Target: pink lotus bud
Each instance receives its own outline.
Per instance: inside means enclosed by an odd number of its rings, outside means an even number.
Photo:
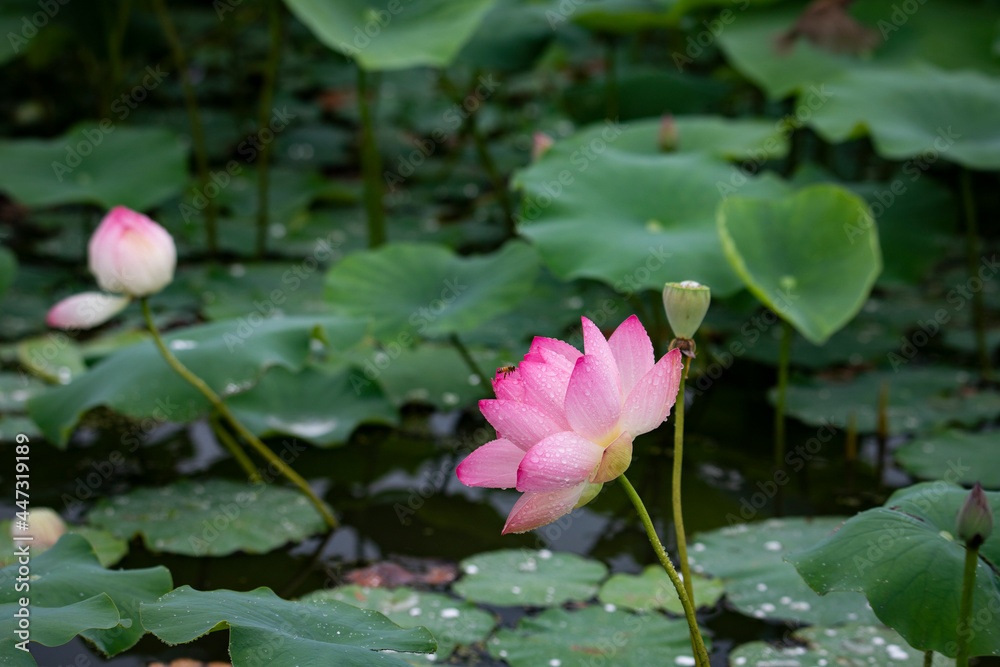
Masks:
[[[532,161],[537,161],[546,153],[551,149],[554,144],[554,140],[548,135],[542,132],[535,132],[533,136],[532,157]]]
[[[993,525],[993,512],[982,486],[977,482],[959,511],[956,520],[958,538],[973,548],[978,548],[991,536]]]
[[[12,537],[29,536],[34,538],[31,543],[33,549],[43,550],[53,546],[66,531],[66,525],[58,514],[51,509],[45,507],[30,510],[26,527],[18,527],[19,520],[15,520],[11,525],[10,532]]]
[[[63,299],[49,310],[46,321],[49,326],[62,329],[89,329],[100,325],[112,318],[127,306],[130,301],[129,297],[109,295],[97,292],[86,292]]]
[[[172,281],[176,263],[176,250],[172,237],[165,229],[146,216],[122,206],[114,208],[106,215],[90,240],[89,247],[89,267],[102,289],[115,293],[123,293],[136,297],[151,295],[161,290]]]
[[[661,151],[666,152],[671,152],[677,149],[679,142],[679,135],[676,123],[672,114],[668,113],[662,117],[658,135],[658,144]]]

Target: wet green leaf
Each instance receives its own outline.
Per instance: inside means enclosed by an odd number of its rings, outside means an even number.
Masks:
[[[728,603],[744,614],[762,619],[778,619],[810,624],[836,624],[846,622],[872,623],[875,619],[864,597],[858,594],[842,593],[822,597],[813,592],[784,559],[786,555],[812,545],[826,537],[845,520],[839,517],[823,517],[811,520],[802,518],[772,519],[759,523],[739,524],[696,536],[689,548],[689,554],[696,572],[714,575],[722,579]],[[730,521],[740,520],[734,514]]]
[[[500,606],[556,606],[571,600],[587,600],[596,595],[598,582],[606,576],[607,569],[602,563],[568,553],[556,553],[544,549],[539,551],[527,550],[503,550],[481,554],[465,559],[460,563],[465,576],[454,585],[454,592],[472,601]]]
[[[851,518],[832,535],[808,548],[787,556],[812,588],[825,596],[833,591],[862,591],[880,620],[900,633],[910,645],[919,650],[933,650],[953,658],[957,645],[958,612],[966,548],[953,537],[956,515],[970,492],[960,487],[937,482],[920,484],[895,492],[883,507],[868,510]],[[1000,606],[1000,574],[989,564],[1000,561],[1000,535],[995,534],[981,546],[971,618],[991,618]],[[1000,625],[988,622],[976,624],[968,638],[971,655],[1000,655]],[[1000,514],[1000,493],[986,492],[994,513]]]
[[[320,590],[303,597],[302,601],[334,600],[365,609],[373,610],[385,615],[391,621],[404,628],[426,627],[438,642],[435,654],[416,655],[408,659],[415,664],[446,661],[457,647],[483,641],[497,624],[493,615],[476,607],[472,604],[439,593],[421,592],[405,587],[390,590],[381,588],[367,588],[351,585],[329,590]]]
[[[40,207],[74,203],[92,204],[105,208],[122,205],[142,211],[161,203],[183,190],[188,178],[186,165],[188,150],[171,131],[159,128],[118,127],[107,119],[101,124],[91,122],[79,124],[62,136],[51,139],[21,139],[0,141],[0,172],[4,173],[2,189],[14,199],[29,207]]]
[[[289,542],[297,542],[324,530],[325,523],[313,505],[300,491],[271,484],[266,485],[217,479],[202,482],[183,479],[168,486],[157,488],[137,488],[125,494],[100,500],[88,514],[88,522],[127,540],[140,534],[151,551],[197,556],[221,556],[241,551],[249,553],[266,553]]]
[[[436,647],[433,638],[425,628],[403,629],[380,614],[335,601],[295,602],[283,600],[266,587],[244,592],[221,590],[203,592],[183,586],[153,602],[142,604],[142,621],[150,631],[165,642],[173,644],[191,641],[212,631],[229,630],[229,653],[234,667],[250,667],[261,663],[304,667],[353,666],[406,666],[406,662],[389,652],[431,652]]]
[[[854,317],[863,305],[881,269],[881,255],[877,230],[866,203],[837,186],[818,185],[805,188],[785,198],[764,200],[732,196],[720,205],[718,216],[719,233],[728,260],[753,294],[815,344],[821,344]]]
[[[919,437],[907,443],[895,451],[894,455],[900,466],[917,477],[925,479],[947,479],[952,482],[967,485],[971,485],[978,481],[987,489],[1000,489],[1000,468],[997,464],[998,446],[998,435],[995,430],[976,433],[955,429],[950,429],[943,432]]]
[[[54,641],[60,645],[72,637],[74,628],[106,654],[113,655],[132,647],[145,633],[139,617],[140,602],[151,602],[172,588],[170,573],[164,567],[130,570],[107,570],[102,567],[89,542],[79,535],[64,535],[53,547],[31,560],[30,598],[33,610],[36,606],[51,609],[47,616],[53,625],[47,627],[37,618],[32,625],[32,638],[45,637],[41,642]],[[19,565],[15,564],[0,571],[0,604],[12,610],[23,593],[14,590]],[[12,612],[3,612],[3,618],[13,620]],[[66,615],[53,609],[62,607]],[[5,639],[12,633],[4,631]]]

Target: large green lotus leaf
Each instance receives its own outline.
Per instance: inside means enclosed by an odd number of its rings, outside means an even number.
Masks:
[[[922,651],[933,650],[950,657],[955,655],[965,547],[953,537],[956,515],[970,492],[957,486],[936,482],[917,485],[895,492],[883,507],[871,509],[854,516],[829,537],[807,549],[787,556],[812,589],[824,595],[832,591],[859,591],[866,595],[875,613],[882,622],[898,631],[911,646]],[[990,563],[1000,562],[1000,535],[995,534],[982,545],[976,576],[971,619],[993,619],[1000,606],[1000,575]],[[977,623],[968,638],[971,655],[1000,655],[1000,625],[992,621]],[[1000,513],[1000,493],[987,492],[986,496],[995,514]]]
[[[759,200],[738,196],[729,197],[719,206],[718,227],[727,259],[755,296],[790,323],[811,342],[820,345],[855,316],[862,307],[881,269],[881,257],[877,230],[866,203],[838,186],[818,185],[808,187],[782,199]],[[845,234],[845,226],[857,224],[861,227],[853,238]]]
[[[356,344],[364,335],[367,325],[361,320],[333,316],[264,318],[253,312],[246,317],[188,328],[165,336],[168,345],[183,364],[192,369],[216,392],[227,395],[247,390],[255,384],[265,369],[275,365],[295,370],[302,368],[310,352],[310,342],[317,336],[324,338],[335,351]],[[175,422],[191,421],[207,413],[211,404],[163,360],[152,341],[145,341],[120,350],[68,385],[56,387],[28,401],[29,413],[52,443],[64,448],[72,429],[85,412],[97,406],[106,406],[131,417],[154,417]]]
[[[495,4],[484,17],[477,30],[464,46],[457,58],[458,62],[484,68],[505,71],[518,71],[530,68],[555,37],[550,12],[554,11],[553,4],[541,4],[525,0],[506,0]]]
[[[878,280],[879,284],[908,285],[920,284],[934,266],[945,258],[956,226],[956,205],[949,189],[931,178],[915,162],[906,164],[891,181],[840,182],[830,173],[811,164],[797,171],[792,181],[798,186],[824,182],[836,183],[865,199],[877,224],[884,266]],[[852,238],[857,238],[864,227],[857,222],[846,230]]]
[[[949,429],[939,433],[919,437],[907,443],[894,452],[895,458],[899,465],[914,476],[924,479],[947,479],[951,482],[970,485],[978,481],[987,489],[1000,489],[1000,434],[994,431],[976,433],[955,429]]]
[[[997,126],[995,111],[1000,105],[1000,79],[975,72],[951,72],[928,66],[909,68],[852,69],[830,79],[826,87],[830,98],[814,112],[809,122],[819,135],[831,142],[841,142],[864,133],[869,133],[878,154],[888,159],[903,160],[925,155],[929,163],[940,158],[971,168],[989,170],[1000,168],[1000,130]]]
[[[491,255],[463,257],[442,246],[429,244],[395,243],[373,250],[353,254],[338,262],[328,273],[326,281],[326,299],[337,313],[374,319],[375,336],[383,340],[395,337],[411,342],[418,336],[439,336],[470,331],[493,317],[513,309],[531,290],[539,270],[539,257],[532,247],[520,241],[511,241]]]
[[[77,526],[71,525],[67,527],[66,533],[82,536],[90,543],[102,567],[110,567],[122,559],[128,552],[128,543],[123,539],[119,538],[107,531],[89,526]],[[0,566],[5,567],[17,562],[17,556],[14,550],[14,542],[11,536],[11,528],[12,520],[0,521]],[[32,556],[38,555],[48,549],[42,543],[32,542]]]
[[[856,57],[828,52],[800,37],[788,54],[782,54],[775,46],[776,38],[791,28],[808,3],[783,4],[779,7],[750,12],[742,12],[721,31],[717,41],[734,67],[764,90],[769,98],[779,99],[799,90],[806,104],[798,106],[798,115],[803,121],[832,100],[824,85],[842,73],[881,67],[903,67],[916,62],[928,62],[947,69],[968,69],[995,73],[1000,72],[1000,61],[990,56],[990,45],[995,37],[995,11],[981,3],[956,1],[946,4],[925,3],[916,6],[918,11],[907,11],[895,0],[871,0],[851,6],[850,13],[880,37],[871,57]],[[692,47],[683,52],[686,57],[697,59],[700,54],[698,48]],[[961,33],[961,41],[950,37]]]
[[[48,608],[67,607],[106,593],[113,603],[109,608],[106,602],[90,600],[89,611],[94,613],[89,626],[80,633],[106,654],[113,655],[132,647],[145,633],[139,617],[140,603],[155,600],[172,588],[171,575],[165,567],[130,570],[107,570],[102,567],[89,542],[81,536],[66,534],[53,547],[31,559],[30,599],[33,612],[35,606]],[[0,606],[12,610],[18,599],[27,593],[14,591],[19,565],[15,564],[0,571]],[[38,619],[32,625],[32,639],[36,630],[43,630]],[[109,624],[112,608],[121,621]],[[53,622],[59,619],[54,610],[50,612]],[[11,614],[3,611],[3,618],[10,618]],[[58,632],[69,630],[63,625]],[[4,632],[5,639],[11,633]]]
[[[955,423],[972,426],[1000,414],[1000,394],[991,390],[975,390],[964,385],[971,379],[969,372],[947,367],[913,367],[901,364],[894,370],[882,370],[863,373],[848,381],[816,380],[803,384],[790,384],[786,398],[787,413],[804,423],[815,426],[830,424],[844,429],[853,414],[858,432],[867,434],[877,429],[879,397],[883,384],[888,388],[887,412],[889,431],[894,434],[921,432],[937,426]],[[769,395],[773,403],[774,390]]]
[[[602,585],[598,597],[601,602],[632,611],[648,611],[662,609],[677,615],[684,615],[684,610],[676,591],[667,574],[660,565],[651,565],[646,567],[640,575],[622,573],[614,574]],[[713,607],[724,594],[724,587],[720,579],[692,575],[692,584],[697,607]]]
[[[114,603],[107,594],[100,593],[89,598],[55,607],[43,606],[34,603],[24,609],[30,613],[30,640],[46,646],[59,646],[66,643],[84,631],[96,629],[108,630],[119,625],[121,619]],[[5,638],[16,637],[15,630],[18,626],[18,618],[14,616],[21,608],[17,602],[0,603],[0,611],[3,615],[0,625],[0,630]],[[5,649],[0,643],[0,664],[6,665],[15,664],[7,661],[19,651],[12,646]],[[29,657],[25,664],[36,665],[34,659]],[[11,644],[18,640],[12,638]]]
[[[598,584],[608,571],[602,563],[569,553],[557,553],[544,549],[538,551],[510,549],[480,554],[463,560],[460,565],[464,573],[463,578],[453,586],[458,595],[476,602],[500,606],[556,606],[572,600],[583,601],[592,598],[598,590]]]
[[[267,587],[245,592],[219,590],[202,592],[183,585],[154,602],[142,605],[142,620],[145,627],[163,641],[172,644],[191,641],[213,631],[229,629],[229,652],[233,667],[252,667],[264,664],[280,667],[356,667],[407,666],[406,662],[394,656],[389,652],[431,652],[436,647],[433,638],[425,628],[403,629],[378,613],[335,601],[294,602],[281,599]]]
[[[514,667],[560,666],[565,667],[590,667],[597,664],[621,667],[648,667],[652,665],[680,665],[693,664],[691,641],[687,623],[682,620],[669,620],[658,614],[635,615],[622,611],[608,611],[602,607],[590,606],[577,611],[550,609],[537,616],[522,618],[515,629],[502,628],[488,644],[490,655]]]
[[[368,70],[405,69],[420,66],[444,67],[448,65],[476,29],[495,0],[417,0],[410,2],[381,2],[377,0],[285,0],[292,12],[327,46],[357,61],[360,66]]]
[[[825,667],[832,664],[841,667],[870,667],[874,665],[892,665],[896,667],[924,667],[924,654],[909,647],[899,634],[887,627],[856,624],[848,624],[840,627],[810,627],[796,631],[790,638],[805,646],[775,646],[759,640],[738,646],[729,656],[729,664],[733,666],[762,667],[785,665],[800,667]],[[931,667],[950,667],[953,662],[935,653]]]
[[[21,340],[16,345],[18,360],[25,369],[51,383],[65,384],[85,373],[86,368],[79,344],[61,331]]]
[[[480,377],[471,370],[455,347],[442,345],[422,344],[412,348],[388,346],[383,349],[372,349],[353,359],[358,367],[349,375],[352,385],[365,390],[376,384],[380,385],[394,405],[401,406],[413,402],[430,404],[442,410],[451,410],[492,395],[492,388],[482,386]],[[493,377],[494,369],[510,364],[512,360],[492,350],[474,347],[469,349],[470,355],[487,377]]]
[[[774,519],[752,524],[737,524],[697,536],[689,551],[694,571],[708,573],[722,578],[728,601],[741,613],[761,619],[781,619],[807,624],[835,624],[849,622],[873,623],[875,619],[863,595],[845,593],[823,597],[817,595],[795,574],[794,568],[783,559],[788,554],[813,545],[838,527],[845,520],[840,517],[823,517],[814,519],[797,518],[784,520]]]
[[[697,115],[674,116],[678,139],[675,151],[683,153],[706,153],[725,159],[740,160],[751,159],[759,161],[784,157],[789,149],[788,133],[779,122],[772,120],[748,119],[732,119],[719,116]],[[630,122],[611,143],[615,150],[647,155],[663,154],[659,146],[659,136],[662,120],[656,118]],[[575,150],[584,150],[587,146],[595,153],[605,141],[606,124],[599,124],[584,129],[567,138],[556,140],[561,144],[565,142]]]
[[[406,587],[391,590],[382,588],[366,588],[354,585],[328,590],[320,590],[303,597],[300,601],[334,600],[381,613],[391,621],[404,628],[427,627],[437,642],[436,653],[409,658],[416,664],[446,661],[457,646],[464,646],[485,640],[497,623],[493,615],[468,602],[461,601],[440,593],[422,592]]]
[[[347,441],[357,426],[364,423],[394,424],[398,422],[398,414],[378,384],[355,380],[358,370],[345,369],[330,374],[314,368],[307,368],[296,373],[280,366],[269,370],[254,388],[229,400],[230,407],[243,424],[259,436],[282,434],[293,436],[320,446],[329,446]]]
[[[171,131],[158,128],[121,127],[110,124],[85,123],[76,126],[64,135],[51,139],[21,139],[0,141],[0,188],[15,200],[32,208],[65,204],[92,204],[106,208],[122,205],[139,210],[146,210],[180,193],[188,180],[187,166],[188,150]]]
[[[833,54],[816,47],[801,38],[788,55],[782,55],[775,47],[775,39],[793,25],[804,7],[800,4],[790,6],[785,4],[778,8],[740,13],[737,20],[726,26],[718,38],[718,43],[727,56],[727,61],[741,73],[764,90],[768,98],[781,99],[796,91],[808,88],[809,82],[822,82],[845,68],[857,66],[861,61],[850,56]],[[826,102],[819,87],[812,90],[815,107]],[[692,47],[683,53],[686,58],[697,59],[702,50]]]
[[[624,292],[661,288],[666,281],[694,280],[709,285],[718,296],[732,294],[742,286],[739,278],[727,263],[715,224],[715,213],[721,194],[738,185],[739,194],[774,197],[788,188],[777,179],[746,177],[735,168],[710,155],[679,153],[648,155],[619,151],[614,145],[620,129],[608,124],[603,135],[604,144],[583,149],[558,142],[542,159],[516,174],[513,185],[524,192],[518,231],[537,245],[545,263],[562,280],[584,277],[598,279]]]
[[[140,534],[149,550],[195,556],[223,556],[239,551],[250,553],[266,553],[288,542],[297,542],[324,530],[325,523],[315,508],[300,491],[271,484],[250,484],[221,479],[203,481],[183,480],[161,488],[137,488],[125,494],[102,499],[88,512],[88,522],[126,540]]]

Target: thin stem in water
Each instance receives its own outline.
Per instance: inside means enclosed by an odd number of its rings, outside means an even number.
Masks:
[[[693,600],[688,596],[685,586],[670,560],[668,555],[657,535],[651,519],[639,495],[623,473],[618,479],[636,510],[645,529],[649,540],[657,556],[674,586],[682,605],[689,628],[695,660],[697,667],[710,667],[708,655],[698,626]]]
[[[271,116],[274,91],[280,60],[283,34],[281,18],[281,5],[279,0],[269,0],[267,7],[270,39],[267,59],[265,66],[258,116],[258,138],[268,128]],[[266,254],[266,249],[269,221],[269,167],[272,141],[262,142],[257,164],[258,200],[256,226],[256,253],[259,258]]]
[[[208,399],[218,413],[227,420],[239,436],[297,487],[314,505],[330,528],[335,529],[340,525],[327,505],[313,492],[306,480],[287,464],[239,421],[220,397],[204,381],[185,366],[171,351],[161,336],[154,322],[147,297],[142,297],[141,302],[142,311],[147,326],[161,355],[174,370]]]
[[[361,140],[361,164],[364,183],[364,198],[368,223],[369,237],[369,246],[373,249],[384,244],[387,238],[386,231],[382,184],[381,180],[382,164],[375,137],[370,95],[375,94],[369,88],[368,73],[359,64],[357,92],[362,129]]]
[[[457,334],[452,333],[450,336],[451,341],[469,368],[479,379],[485,390],[489,391],[491,384],[488,378],[483,372]]]
[[[475,109],[468,111],[463,130],[472,136],[478,159],[489,179],[504,213],[507,232],[510,237],[516,236],[516,227],[513,203],[505,179],[496,165],[487,143],[486,138],[478,124],[477,117],[477,110],[485,100],[478,100]],[[456,84],[442,71],[439,76],[439,81],[444,92],[461,108],[466,109],[466,99]],[[478,70],[473,76],[474,83],[480,79]]]
[[[786,320],[782,320],[782,336],[780,345],[778,375],[778,390],[775,407],[774,424],[774,454],[775,458],[774,463],[776,470],[783,471],[785,455],[785,418],[786,400],[793,329],[790,323]],[[776,513],[780,515],[782,511],[783,495],[782,491],[783,487],[779,485],[775,500],[776,504]]]
[[[672,484],[672,509],[678,548],[678,552],[685,589],[690,600],[694,601],[693,585],[687,553],[686,535],[683,520],[681,495],[682,464],[684,440],[685,394],[685,383],[689,363],[689,359],[685,357],[683,362],[679,388],[675,404],[675,419],[674,452]]]
[[[977,228],[977,213],[972,185],[971,171],[963,168],[961,174],[961,186],[966,222],[966,245],[967,267],[970,277],[976,276],[979,262],[979,248]],[[985,309],[983,299],[983,289],[972,292],[973,317],[976,343],[979,360],[984,379],[992,381],[992,371],[990,355],[986,340]]]
[[[189,75],[187,58],[184,49],[164,0],[153,0],[153,5],[162,29],[170,47],[175,65],[179,71],[183,95],[191,127],[192,141],[202,194],[208,202],[205,209],[206,241],[208,255],[213,256],[217,253],[218,238],[216,221],[217,211],[215,200],[207,195],[210,179],[207,150],[204,132],[199,113],[196,94]]]
[[[966,546],[966,552],[964,566],[957,632],[957,641],[958,645],[956,657],[956,667],[968,667],[970,655],[968,642],[969,634],[966,630],[970,627],[972,609],[979,549]]]
[[[209,422],[217,438],[246,472],[248,476],[249,481],[253,483],[258,483],[262,481],[260,475],[253,462],[236,440],[225,428],[219,420],[219,414],[214,410],[209,416]]]
[[[932,667],[933,663],[934,651],[926,651],[924,654],[924,658],[923,667]]]

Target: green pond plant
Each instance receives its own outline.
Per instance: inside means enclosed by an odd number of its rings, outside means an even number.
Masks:
[[[681,486],[684,439],[685,383],[690,360],[695,357],[696,347],[693,338],[707,313],[710,303],[710,289],[694,281],[685,281],[678,283],[666,283],[663,292],[663,301],[668,321],[675,337],[670,345],[670,350],[679,349],[685,357],[683,361],[684,367],[680,377],[676,402],[675,421],[674,454],[672,477],[672,507],[680,564],[688,597],[694,600],[693,583],[687,551],[687,542],[684,527],[681,498]]]
[[[631,463],[633,438],[656,428],[666,419],[675,402],[683,375],[682,350],[673,349],[656,362],[651,340],[636,316],[627,318],[608,339],[588,317],[581,318],[585,352],[555,338],[536,337],[520,365],[498,369],[493,384],[496,399],[480,400],[480,410],[497,431],[497,438],[477,448],[457,467],[458,478],[469,487],[514,488],[523,493],[509,514],[502,533],[521,533],[547,525],[593,500],[607,482],[618,480],[638,513],[655,552],[673,584],[684,608],[696,665],[708,667],[707,651],[696,620],[694,602],[658,537],[645,506],[624,473]]]
[[[112,318],[127,306],[132,299],[139,299],[146,324],[160,353],[169,366],[202,394],[214,408],[255,451],[277,469],[311,501],[332,531],[340,525],[329,507],[312,491],[307,481],[268,447],[238,419],[219,395],[203,380],[180,361],[162,338],[153,318],[148,297],[161,291],[173,280],[177,257],[174,241],[166,230],[147,216],[119,205],[107,214],[90,239],[88,247],[89,267],[101,288],[111,293],[87,292],[69,297],[56,304],[49,312],[47,322],[53,327],[76,330],[96,327]],[[248,463],[247,457],[236,457],[245,468]],[[250,467],[247,472],[252,478],[257,473]]]
[[[981,485],[977,482],[963,504],[956,517],[956,537],[964,542],[966,550],[962,581],[962,591],[960,600],[956,667],[967,667],[970,655],[969,648],[969,636],[971,629],[973,596],[976,584],[976,575],[979,558],[979,551],[983,544],[992,535],[993,521],[992,510]]]

